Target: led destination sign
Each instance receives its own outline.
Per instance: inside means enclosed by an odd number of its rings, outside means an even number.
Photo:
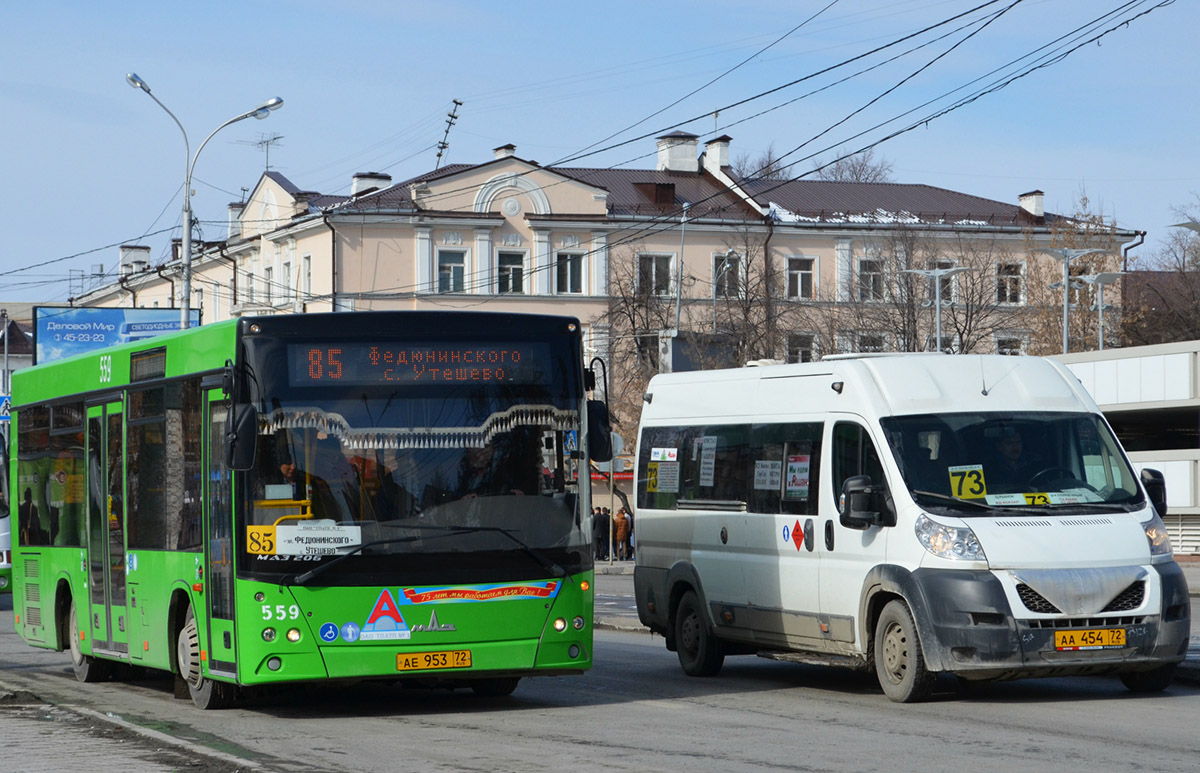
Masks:
[[[552,372],[549,346],[526,342],[506,344],[412,344],[396,342],[365,343],[359,342],[323,342],[319,344],[290,344],[287,348],[290,386],[297,387],[334,385],[361,386],[383,384],[454,384],[477,383],[527,384],[544,382],[545,374]]]

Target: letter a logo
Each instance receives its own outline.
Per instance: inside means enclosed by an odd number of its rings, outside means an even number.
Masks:
[[[384,589],[375,604],[374,608],[369,617],[366,624],[368,626],[374,626],[377,621],[384,616],[394,620],[397,628],[405,626],[404,622],[400,614],[393,598],[389,590]]]

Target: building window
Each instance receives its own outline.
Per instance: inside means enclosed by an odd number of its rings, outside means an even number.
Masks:
[[[787,297],[794,300],[805,299],[812,299],[814,295],[814,267],[815,261],[811,258],[789,257],[787,263]]]
[[[465,273],[466,255],[465,251],[451,250],[438,250],[437,256],[438,268],[438,293],[460,293],[465,291]]]
[[[740,293],[740,258],[735,254],[726,254],[713,257],[713,289],[714,297],[729,299],[739,297]]]
[[[195,302],[195,306],[194,310],[199,311],[203,320],[204,304],[204,292],[203,288],[199,288],[194,291]]]
[[[280,297],[283,302],[292,302],[292,296],[291,267],[291,262],[283,262],[281,269]]]
[[[246,284],[244,296],[244,303],[250,303],[254,302],[256,295],[256,276],[252,273],[248,272],[246,275]]]
[[[940,350],[945,353],[954,353],[956,350],[956,336],[943,333]],[[926,340],[925,351],[932,352],[939,351],[936,339],[937,335],[927,335]]]
[[[996,352],[1001,355],[1014,356],[1020,356],[1025,354],[1028,344],[1027,335],[1015,332],[1000,332],[995,335]]]
[[[640,254],[639,258],[638,289],[640,293],[658,296],[669,297],[672,293],[672,285],[671,267],[674,256],[661,254]]]
[[[274,275],[272,267],[266,267],[264,270],[263,281],[264,279],[264,302],[268,305],[272,305],[274,296],[273,289],[273,277]]]
[[[524,292],[523,286],[524,264],[524,252],[499,252],[497,256],[498,273],[497,278],[497,293],[502,294],[520,294]]]
[[[859,273],[858,292],[860,301],[878,301],[883,300],[883,278],[881,261],[873,259],[864,259],[859,261]]]
[[[583,292],[583,253],[573,252],[561,252],[556,254],[556,293],[561,294],[578,294]]]
[[[302,283],[302,290],[304,300],[310,299],[312,295],[312,259],[310,255],[306,255],[302,257],[302,268],[303,272]]]
[[[808,333],[788,334],[787,363],[796,363],[810,362],[814,360],[814,351],[815,335]]]
[[[873,332],[865,332],[857,334],[857,351],[861,353],[878,353],[887,351],[887,337],[885,333]]]
[[[996,302],[1003,304],[1018,304],[1022,303],[1023,266],[1018,263],[1003,263],[996,266],[997,280]]]

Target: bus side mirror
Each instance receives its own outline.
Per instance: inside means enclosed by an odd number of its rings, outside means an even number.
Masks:
[[[610,418],[607,404],[599,400],[587,400],[587,407],[588,455],[593,462],[609,462],[612,458],[612,443]]]
[[[226,436],[226,464],[230,470],[244,471],[252,468],[255,460],[258,421],[256,408],[252,405],[232,406],[230,426]]]
[[[848,478],[844,481],[839,501],[840,523],[848,528],[864,530],[876,525],[883,525],[883,498],[886,488],[874,486],[869,475],[856,475]]]
[[[1154,469],[1146,468],[1140,472],[1140,479],[1150,501],[1160,518],[1166,517],[1167,507],[1164,475],[1159,471]]]

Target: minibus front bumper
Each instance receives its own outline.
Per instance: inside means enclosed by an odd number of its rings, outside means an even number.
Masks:
[[[1154,565],[1144,582],[1158,584],[1159,592],[1146,595],[1161,601],[1154,609],[1142,608],[1080,616],[1033,613],[1024,607],[1015,613],[1001,578],[995,572],[920,568],[901,581],[917,623],[924,657],[930,670],[951,672],[972,680],[1143,670],[1184,660],[1190,638],[1190,608],[1186,581],[1177,563]]]

